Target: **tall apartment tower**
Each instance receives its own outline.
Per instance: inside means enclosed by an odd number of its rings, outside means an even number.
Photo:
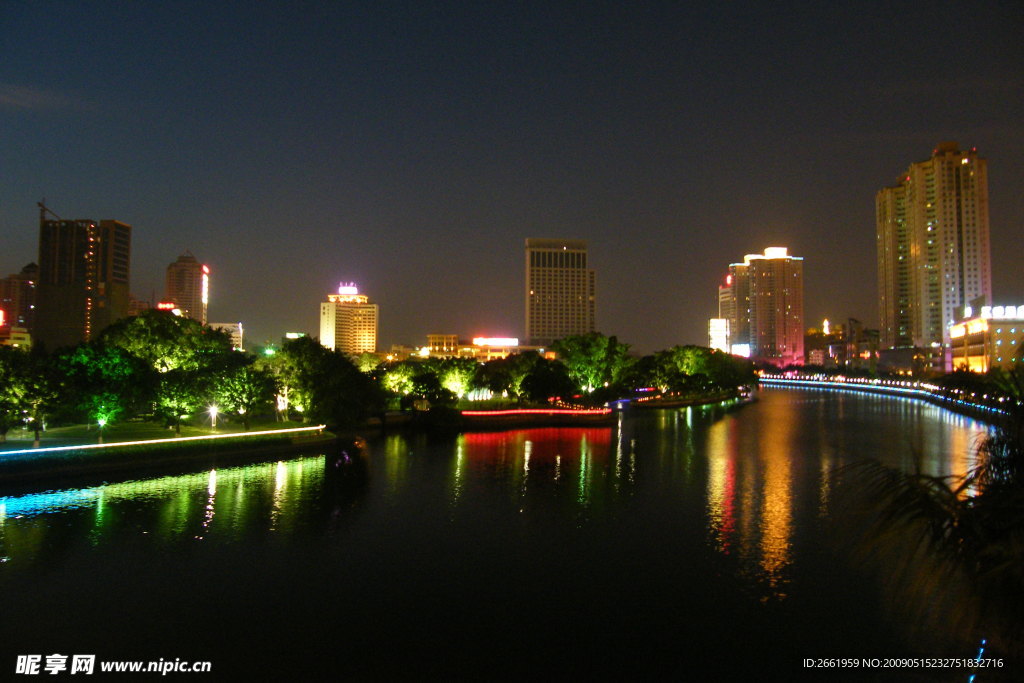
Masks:
[[[787,247],[770,247],[762,254],[747,254],[742,263],[730,264],[724,284],[719,286],[719,317],[728,319],[730,332],[729,344],[733,353],[784,366],[804,363],[803,280],[803,258],[788,255]]]
[[[327,294],[327,301],[320,303],[320,341],[323,346],[349,354],[373,353],[376,349],[378,328],[378,304],[370,303],[367,295],[359,294],[357,286],[353,283],[341,283],[337,293]]]
[[[44,343],[51,349],[72,345],[92,339],[108,325],[127,315],[130,299],[129,289],[131,226],[114,220],[48,220],[40,213],[39,276],[36,293],[34,340]]]
[[[202,324],[207,324],[207,313],[209,297],[209,282],[210,268],[205,264],[201,264],[190,251],[186,250],[176,261],[168,266],[166,272],[166,299],[175,303],[184,316],[198,321]]]
[[[912,164],[896,185],[881,189],[876,196],[878,278],[882,347],[887,348],[914,346],[937,351],[932,354],[936,360],[941,357],[941,349],[949,345],[949,326],[958,319],[961,308],[979,298],[991,303],[991,287],[987,163],[974,149],[962,152],[956,142],[943,142],[935,148],[930,159]]]
[[[525,336],[529,345],[546,346],[559,339],[567,336],[585,334],[595,331],[595,272],[588,267],[587,246],[584,240],[538,239],[526,239],[525,282],[525,301],[526,315]]]

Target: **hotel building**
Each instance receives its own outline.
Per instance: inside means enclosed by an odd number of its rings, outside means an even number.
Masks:
[[[320,303],[320,341],[323,346],[349,354],[372,353],[376,351],[378,328],[378,304],[370,303],[367,296],[358,292],[357,286],[353,283],[341,283],[337,293],[327,294],[327,301]]]
[[[541,239],[526,239],[525,264],[525,327],[527,344],[535,346],[546,346],[557,340],[568,336],[585,334],[595,331],[595,272],[588,267],[587,243],[581,240]]]

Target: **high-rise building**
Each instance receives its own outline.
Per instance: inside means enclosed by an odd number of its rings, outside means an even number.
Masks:
[[[884,348],[918,347],[932,350],[933,364],[938,364],[950,342],[949,328],[959,317],[964,306],[979,298],[991,302],[991,282],[987,172],[986,160],[979,156],[976,149],[960,151],[956,142],[944,142],[935,148],[930,159],[912,164],[896,185],[881,189],[876,196],[876,210],[879,302],[881,321],[881,343]]]
[[[719,318],[728,320],[726,344],[731,353],[747,357],[750,353],[750,302],[749,265],[745,263],[734,263],[729,265],[723,284],[719,286],[718,294]]]
[[[76,344],[93,338],[107,326],[127,315],[130,299],[129,289],[131,226],[114,220],[47,220],[41,214],[39,252],[39,276],[36,292],[37,299],[34,339],[47,345],[49,349]]]
[[[323,346],[349,354],[373,353],[376,349],[378,326],[378,304],[370,303],[367,296],[358,292],[357,286],[353,283],[341,283],[337,293],[328,293],[327,301],[320,303],[320,341]]]
[[[207,312],[209,296],[209,282],[210,268],[205,264],[201,264],[190,251],[186,250],[176,261],[167,267],[165,300],[174,302],[183,315],[206,325],[207,321]]]
[[[719,317],[728,321],[729,347],[735,355],[744,355],[781,366],[804,363],[803,292],[802,258],[789,255],[785,247],[770,247],[762,254],[749,254],[744,257],[744,262],[731,264],[724,284],[719,287]]]
[[[595,331],[595,272],[589,268],[586,242],[582,240],[536,239],[526,239],[525,270],[526,336],[528,345],[545,346],[566,336],[585,334]]]

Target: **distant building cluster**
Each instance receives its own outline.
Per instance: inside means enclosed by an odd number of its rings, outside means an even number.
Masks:
[[[717,292],[718,316],[708,321],[709,346],[779,367],[796,364],[906,371],[967,369],[978,372],[1023,361],[1024,307],[992,303],[987,174],[987,163],[974,148],[962,151],[956,142],[938,144],[929,159],[911,164],[894,185],[880,189],[875,197],[880,327],[872,330],[853,317],[836,326],[824,321],[821,328],[804,329],[804,261],[784,247],[769,247],[729,265]],[[211,269],[187,250],[167,267],[164,297],[154,303],[130,295],[131,225],[114,220],[61,219],[40,202],[39,260],[0,280],[0,343],[27,346],[36,341],[52,348],[88,341],[115,320],[155,307],[208,324]],[[422,347],[393,346],[389,352],[379,350],[379,307],[353,283],[343,283],[319,303],[319,340],[324,346],[354,356],[369,353],[393,359],[411,356],[473,358],[484,361],[531,349],[546,354],[554,340],[596,331],[596,275],[590,266],[586,240],[529,237],[525,242],[524,312],[525,338],[493,337],[462,338],[457,334],[428,334]],[[230,334],[235,348],[243,349],[242,323],[213,323]]]
[[[397,359],[413,356],[430,357],[469,357],[488,360],[527,350],[544,351],[553,341],[568,336],[595,332],[596,287],[594,270],[588,266],[587,244],[584,240],[530,238],[525,241],[525,319],[526,343],[521,345],[518,338],[498,337],[476,337],[471,340],[461,339],[458,334],[428,334],[426,345],[418,347],[395,345],[383,357]],[[320,304],[320,342],[326,347],[352,355],[377,352],[379,308],[352,283],[342,283],[337,293],[330,293]]]
[[[116,321],[154,307],[207,323],[211,270],[187,251],[167,268],[165,297],[155,303],[137,298],[130,293],[132,226],[116,220],[62,219],[40,202],[38,263],[30,263],[19,272],[0,280],[0,343],[25,347],[40,343],[51,349],[73,345],[93,339],[105,328]],[[241,349],[241,323],[236,323],[239,345]]]

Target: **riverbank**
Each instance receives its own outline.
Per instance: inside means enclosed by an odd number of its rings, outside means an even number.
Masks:
[[[723,402],[729,400],[741,398],[744,393],[737,390],[728,390],[711,394],[669,395],[658,394],[650,397],[642,396],[631,400],[630,404],[634,407],[641,409],[661,409],[676,408],[705,405]],[[749,389],[745,393],[749,397]]]
[[[981,421],[994,426],[1001,424],[1007,418],[1007,412],[1000,408],[971,402],[958,395],[951,395],[938,386],[925,382],[851,378],[822,379],[776,376],[763,376],[760,380],[761,385],[792,388],[807,388],[857,392],[919,399],[946,409]]]
[[[155,439],[142,439],[109,443],[83,443],[35,448],[7,449],[0,451],[0,484],[5,486],[30,481],[34,483],[80,477],[84,475],[105,477],[173,470],[185,467],[195,470],[264,459],[274,455],[332,445],[338,437],[321,425],[264,430]]]

